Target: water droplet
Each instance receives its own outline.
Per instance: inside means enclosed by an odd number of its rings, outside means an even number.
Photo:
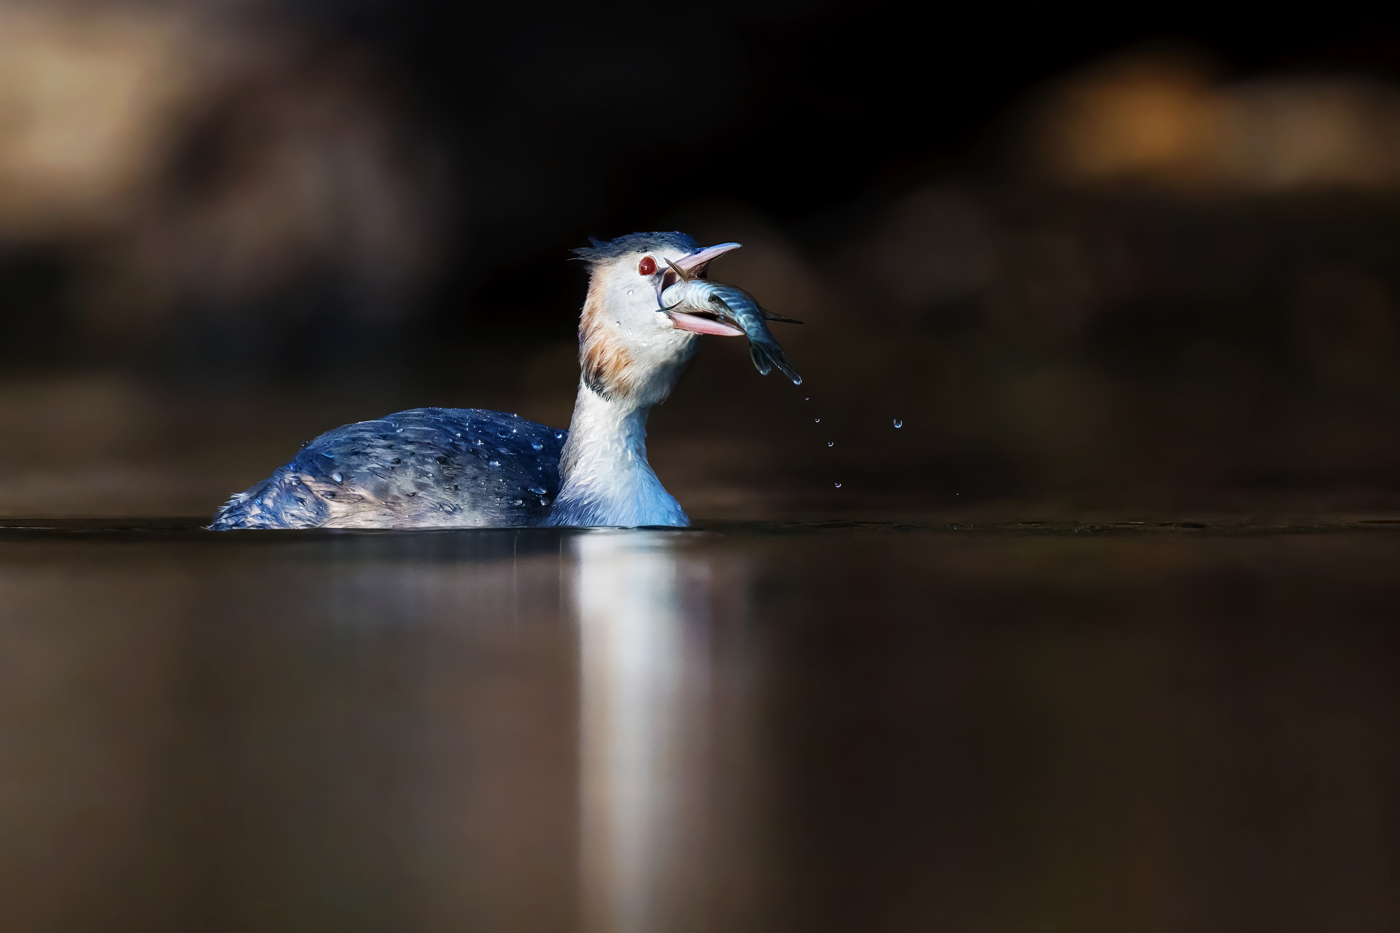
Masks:
[[[491,460],[488,464],[492,467],[500,467],[500,462],[495,460]]]
[[[511,501],[514,506],[523,506],[523,499],[518,498]]]
[[[893,420],[893,424],[894,428],[898,429],[903,427],[904,422],[900,419],[897,418]]]
[[[398,429],[397,427],[395,433],[402,433],[404,428],[400,427]]]
[[[547,506],[547,501],[545,498],[541,497],[539,500],[540,505],[543,506]]]
[[[629,297],[633,295],[635,290],[629,289],[626,293]]]
[[[539,440],[534,440],[530,443],[533,450],[538,451],[542,450],[544,446],[543,442]]]
[[[819,418],[815,418],[814,421],[814,423],[820,423],[821,419]]]
[[[456,437],[460,437],[459,438],[462,436],[462,432],[458,431],[460,432],[456,432]]]
[[[479,438],[473,439],[473,444],[477,446],[483,446],[483,440]]]
[[[331,475],[331,478],[337,483],[341,483],[343,480],[342,473],[336,472]]]
[[[564,437],[564,433],[562,432],[556,432],[555,434],[555,438],[558,439],[563,439]]]
[[[810,397],[806,397],[805,396],[804,401],[810,401]]]
[[[835,488],[841,488],[842,484],[841,482],[838,482],[834,483]]]
[[[533,487],[529,487],[529,491],[538,495],[543,495],[547,492],[543,487],[535,486]]]
[[[834,441],[828,441],[827,444],[828,447],[833,447],[834,445]]]

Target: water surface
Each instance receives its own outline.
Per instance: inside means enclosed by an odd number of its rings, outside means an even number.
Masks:
[[[680,930],[1392,930],[1400,924],[1396,789],[1400,784],[1400,662],[1395,625],[1400,526],[1388,521],[1236,523],[713,524],[693,530],[206,533],[195,520],[5,521],[0,526],[0,907],[5,930]]]

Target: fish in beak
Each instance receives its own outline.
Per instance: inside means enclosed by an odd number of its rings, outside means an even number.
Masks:
[[[801,322],[763,309],[749,294],[736,287],[699,279],[677,263],[668,259],[669,275],[673,275],[676,281],[659,295],[663,311],[668,314],[677,328],[698,333],[748,337],[751,357],[760,374],[767,375],[775,365],[798,386],[803,382],[766,326],[767,320],[800,324]]]

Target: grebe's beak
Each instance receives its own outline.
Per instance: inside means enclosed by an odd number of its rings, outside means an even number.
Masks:
[[[728,242],[696,250],[689,255],[673,262],[663,275],[658,284],[658,296],[666,288],[680,280],[682,274],[687,278],[702,277],[709,262],[729,251],[739,248],[742,244],[735,242]]]
[[[687,281],[702,276],[709,261],[727,251],[738,248],[741,244],[735,243],[726,243],[699,250],[677,261],[666,259],[668,270],[664,273],[658,287],[658,301],[664,289],[679,281]],[[744,331],[730,323],[668,309],[664,309],[677,329],[698,334],[721,336],[744,336]]]

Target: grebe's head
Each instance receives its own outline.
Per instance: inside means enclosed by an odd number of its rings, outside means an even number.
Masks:
[[[590,265],[590,285],[580,321],[580,359],[585,383],[602,397],[643,406],[655,405],[667,396],[695,349],[694,342],[697,332],[731,336],[736,330],[715,326],[701,318],[686,315],[674,318],[661,309],[659,293],[678,279],[666,260],[690,275],[702,276],[709,262],[741,244],[726,243],[701,249],[692,238],[680,232],[636,233],[574,251]]]

